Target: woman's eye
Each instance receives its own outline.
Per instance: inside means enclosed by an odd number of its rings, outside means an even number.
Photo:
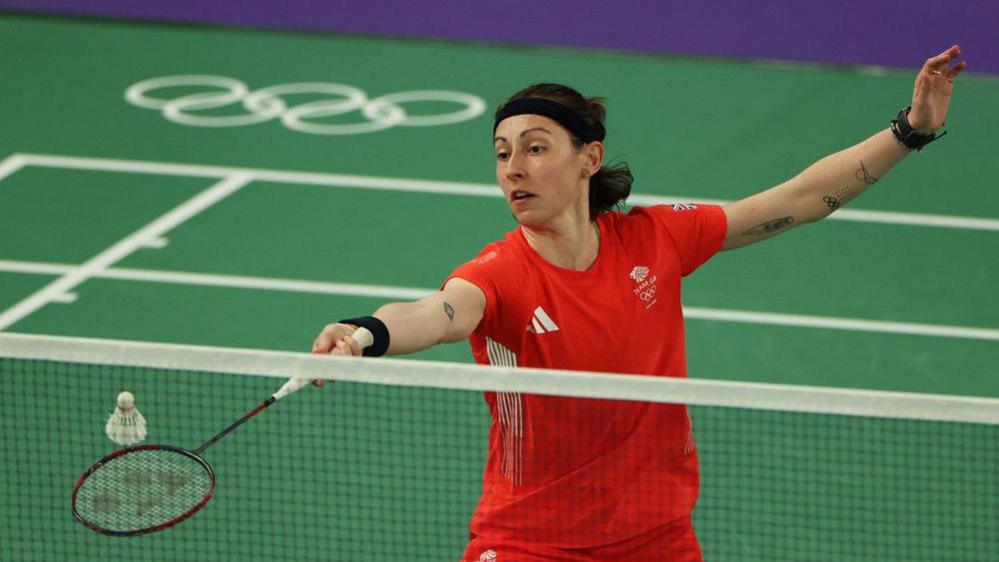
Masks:
[[[529,151],[536,154],[541,153],[545,150],[545,147],[540,145],[534,145],[529,148]]]
[[[508,156],[508,153],[504,152],[497,152],[496,155],[497,160],[506,160]]]

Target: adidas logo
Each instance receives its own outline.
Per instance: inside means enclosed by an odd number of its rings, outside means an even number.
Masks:
[[[481,554],[479,558],[480,562],[495,562],[497,559],[497,553],[493,550],[488,550]]]
[[[547,332],[554,332],[560,329],[547,313],[540,306],[535,309],[531,324],[527,329],[527,331],[538,334],[543,334]]]

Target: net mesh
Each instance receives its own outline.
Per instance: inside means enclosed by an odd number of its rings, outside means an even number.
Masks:
[[[497,368],[455,367],[465,377],[439,376],[431,365],[242,353],[237,357],[218,349],[204,355],[186,349],[148,346],[127,358],[90,342],[57,345],[43,339],[37,348],[59,351],[91,348],[106,363],[91,363],[67,352],[60,360],[38,359],[41,351],[22,352],[25,341],[0,336],[3,449],[6,452],[0,494],[0,542],[6,560],[460,560],[469,536],[469,522],[482,490],[492,417],[477,385],[511,392],[563,388],[566,394],[598,392],[604,380],[594,378],[591,385],[566,373],[532,373],[526,378]],[[775,407],[712,406],[711,389],[720,404],[732,404],[733,392],[759,395],[760,387],[734,384],[710,387],[689,408],[700,463],[700,495],[692,518],[706,560],[995,560],[999,554],[999,401],[927,398],[912,416],[896,417],[913,406],[904,397],[880,397],[871,409],[893,415],[827,413],[828,405],[813,408],[821,412],[785,411],[776,388]],[[218,475],[214,499],[190,520],[156,534],[124,539],[99,535],[75,523],[70,512],[69,494],[83,470],[117,447],[103,434],[120,390],[130,390],[150,427],[146,441],[194,449],[275,391],[287,377],[303,375],[301,365],[318,366],[309,375],[338,379],[320,390],[310,387],[285,398],[203,453]],[[613,405],[635,385],[635,394],[668,403],[678,387],[617,376]],[[599,487],[614,489],[633,485],[643,475],[608,472]],[[871,404],[870,393],[835,393],[841,404]],[[817,405],[830,396],[818,390],[787,395],[795,410],[811,392]],[[254,376],[229,373],[218,365],[262,365]],[[653,454],[673,446],[666,441],[646,444]],[[579,440],[564,438],[564,455],[571,456]],[[590,520],[594,536],[611,521]],[[191,357],[216,357],[194,370]],[[409,376],[413,385],[383,384]],[[933,412],[955,410],[954,420]],[[543,530],[546,520],[538,515],[534,525]],[[673,502],[660,494],[649,502]],[[435,388],[451,380],[456,388]]]

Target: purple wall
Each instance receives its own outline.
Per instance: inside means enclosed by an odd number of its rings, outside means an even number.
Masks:
[[[439,0],[435,2],[366,0],[241,0],[237,2],[165,0],[0,0],[0,8],[45,12],[266,27],[541,44],[586,46],[678,54],[871,64],[918,68],[923,60],[958,42],[969,60],[969,71],[999,74],[999,3],[995,0],[911,0],[907,2],[868,0],[722,0],[652,1],[508,0],[493,3],[470,0]]]

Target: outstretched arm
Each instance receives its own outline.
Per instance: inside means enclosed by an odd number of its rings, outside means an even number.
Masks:
[[[459,341],[468,337],[478,325],[484,314],[486,302],[485,295],[476,285],[459,278],[453,278],[438,292],[413,302],[387,304],[379,308],[373,315],[385,324],[390,335],[388,354],[414,353],[440,343]],[[328,324],[313,343],[313,353],[330,353],[335,350],[342,355],[361,355],[361,348],[350,336],[357,327],[347,324]]]
[[[775,187],[725,206],[729,229],[722,249],[738,248],[769,238],[803,224],[820,220],[865,191],[907,155],[909,150],[898,141],[890,129],[885,129],[856,145],[821,159],[793,178]],[[966,67],[965,61],[952,66],[951,62],[961,55],[960,47],[954,46],[926,62],[916,77],[911,109],[908,118],[909,123],[918,134],[931,134],[944,124],[952,94],[954,78]]]

